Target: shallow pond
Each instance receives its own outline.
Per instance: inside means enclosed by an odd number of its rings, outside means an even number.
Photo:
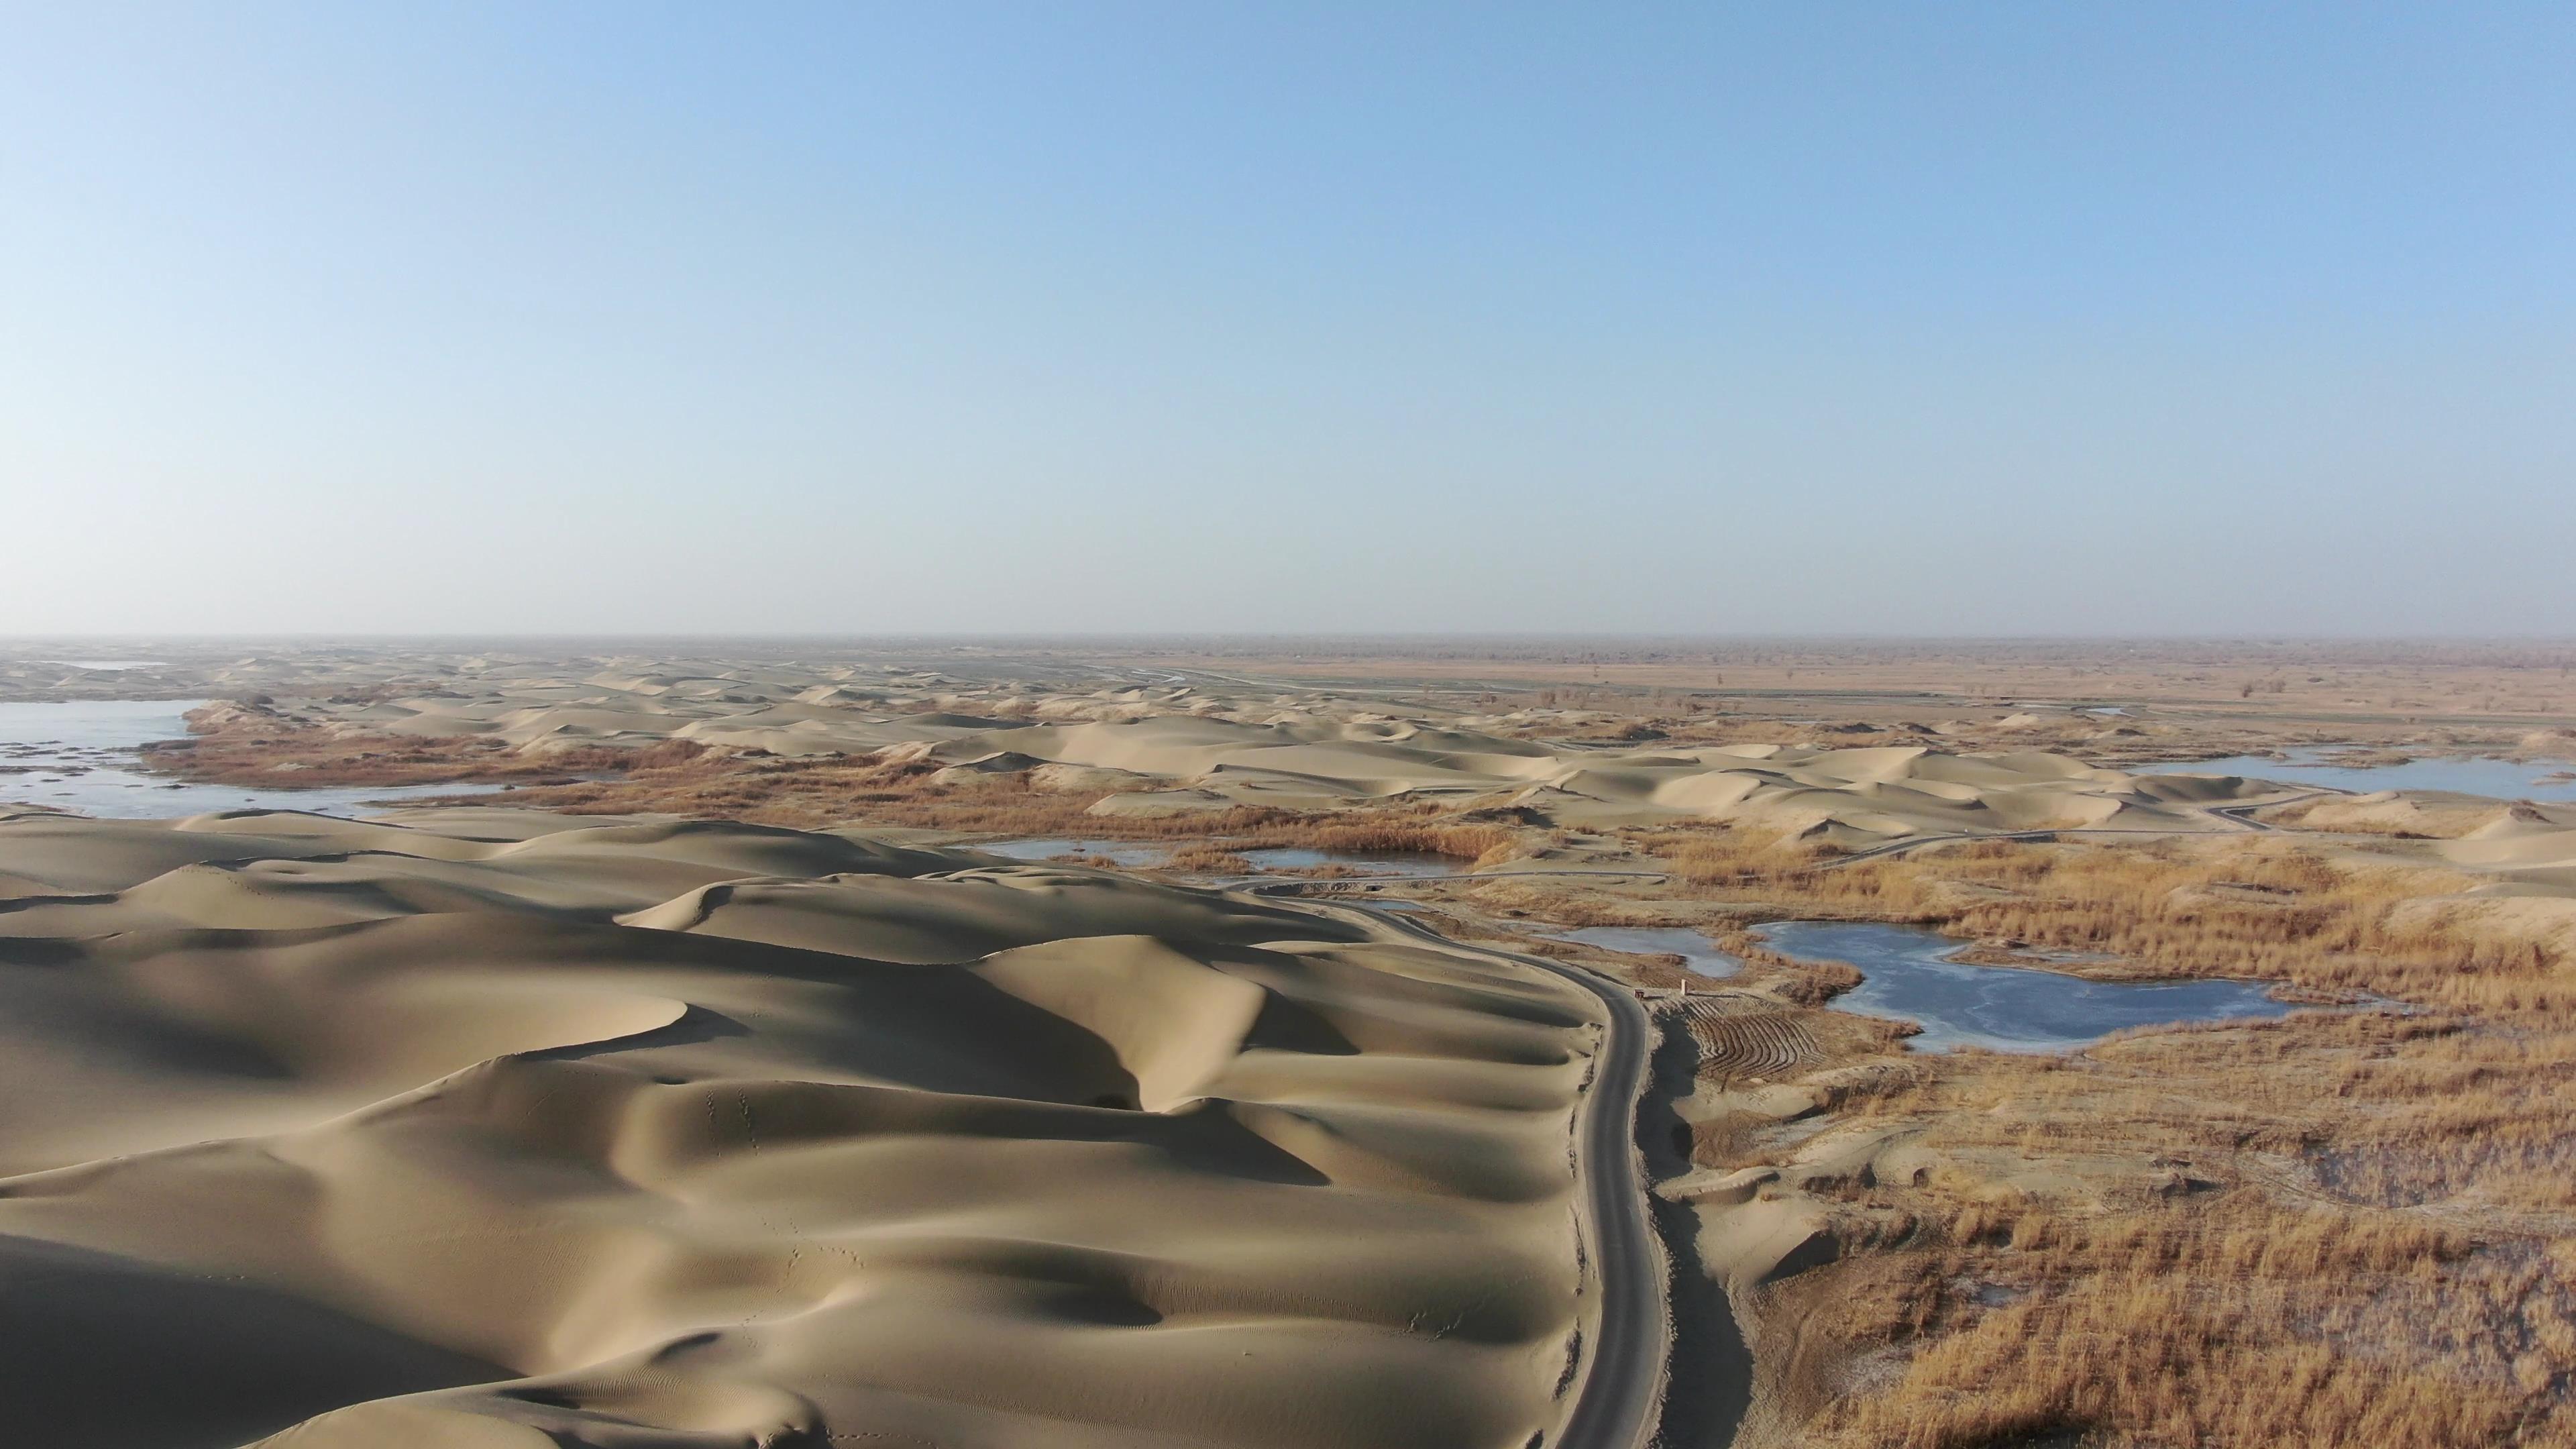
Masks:
[[[1698,930],[1685,927],[1603,927],[1580,928],[1548,933],[1550,939],[1591,945],[1613,951],[1649,955],[1679,955],[1685,958],[1686,969],[1693,974],[1710,977],[1732,976],[1742,969],[1741,961],[1719,950]]]
[[[973,844],[965,848],[1020,861],[1042,862],[1068,856],[1085,858],[1104,857],[1121,866],[1133,868],[1157,866],[1169,857],[1169,847],[1124,841],[1065,838],[1038,838]]]
[[[1243,858],[1262,871],[1310,868],[1325,865],[1343,865],[1364,873],[1391,876],[1411,876],[1453,873],[1464,869],[1460,863],[1432,855],[1375,854],[1290,847],[1267,847],[1239,851]],[[984,843],[968,847],[1014,860],[1045,861],[1065,857],[1103,857],[1125,868],[1154,868],[1165,864],[1172,852],[1168,845],[1117,840],[1052,837]]]
[[[2164,774],[2229,775],[2368,793],[2389,789],[2443,791],[2512,800],[2576,802],[2576,780],[2547,781],[2544,777],[2571,769],[2567,762],[2520,763],[2496,759],[2424,758],[2393,765],[2353,766],[2331,764],[2332,750],[2305,748],[2285,752],[2286,759],[2246,756],[2140,767],[2139,773]]]
[[[1240,851],[1241,855],[1262,870],[1306,869],[1335,864],[1370,874],[1397,876],[1422,876],[1464,873],[1466,863],[1430,854],[1352,852],[1294,847],[1271,847]]]
[[[31,803],[105,818],[172,818],[233,809],[279,809],[348,816],[380,804],[432,796],[487,792],[494,787],[469,785],[261,788],[184,783],[134,770],[137,746],[187,735],[183,714],[203,700],[49,703],[0,703],[0,804]]]
[[[2131,983],[2095,981],[2048,971],[1967,964],[1946,958],[1965,943],[1924,928],[1877,923],[1789,922],[1762,928],[1772,947],[1799,960],[1843,960],[1862,970],[1864,984],[1834,1000],[1835,1007],[1863,1014],[1916,1021],[1923,1029],[1911,1042],[1919,1050],[1945,1050],[1968,1045],[1999,1051],[2056,1052],[2082,1047],[2118,1030],[2175,1023],[2285,1016],[2294,1006],[2268,997],[2262,985],[2233,981]]]

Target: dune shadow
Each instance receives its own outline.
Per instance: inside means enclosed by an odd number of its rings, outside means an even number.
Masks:
[[[12,1423],[44,1425],[48,1445],[112,1445],[122,1449],[223,1449],[253,1441],[333,1409],[373,1399],[512,1378],[512,1371],[276,1291],[108,1254],[19,1236],[0,1236],[0,1398]]]
[[[1731,1443],[1751,1404],[1754,1365],[1725,1288],[1707,1272],[1699,1250],[1699,1219],[1692,1205],[1649,1193],[1650,1212],[1670,1262],[1669,1295],[1674,1341],[1657,1443],[1679,1449]],[[1650,1081],[1638,1118],[1638,1140],[1653,1181],[1663,1182],[1690,1171],[1690,1132],[1676,1105],[1695,1090],[1699,1048],[1679,1016],[1657,1016],[1658,1041],[1649,1065]]]
[[[685,1003],[682,1017],[664,1026],[630,1034],[518,1053],[519,1060],[535,1062],[580,1060],[604,1054],[705,1043],[724,1038],[748,1037],[752,1030],[735,1018],[692,1003]]]

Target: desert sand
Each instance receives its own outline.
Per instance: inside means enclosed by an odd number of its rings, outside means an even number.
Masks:
[[[2257,781],[2141,775],[2126,766],[2336,741],[2557,757],[2576,755],[2563,662],[2550,647],[2319,646],[2304,655],[2264,646],[1849,646],[1750,643],[1583,648],[1501,642],[1423,656],[1271,650],[1237,657],[1165,646],[838,646],[775,641],[719,651],[592,652],[527,644],[504,650],[300,646],[241,653],[181,643],[129,669],[71,669],[23,646],[0,658],[0,697],[213,697],[198,728],[339,740],[363,757],[408,745],[471,750],[445,778],[514,780],[557,760],[590,770],[665,741],[747,759],[917,761],[962,784],[981,776],[1023,778],[1039,790],[1090,797],[1093,815],[1139,817],[1259,807],[1295,811],[1483,805],[1574,830],[1717,821],[1853,849],[1930,836],[2074,828],[2167,832],[2226,828],[2209,810],[2283,798]],[[2426,724],[2417,708],[2475,724]],[[1588,668],[1605,683],[1555,683]]]
[[[488,767],[629,752],[676,740],[726,756],[801,760],[857,758],[934,767],[934,782],[1012,775],[1051,792],[1096,796],[1088,812],[1101,817],[1165,816],[1253,807],[1312,812],[1388,806],[1487,807],[1578,830],[1690,821],[1737,823],[1852,848],[1926,836],[2055,829],[2183,831],[2231,828],[2208,809],[2282,798],[2281,788],[2244,778],[2149,775],[2097,766],[2071,753],[2009,744],[2009,733],[2039,721],[2026,710],[2006,717],[2002,748],[1961,748],[1952,743],[1847,743],[1832,729],[1787,742],[1561,737],[1589,717],[1561,710],[1391,715],[1378,703],[1319,693],[1269,697],[1186,684],[1051,692],[986,681],[970,699],[960,685],[811,683],[773,671],[768,679],[673,674],[505,675],[423,691],[393,681],[356,695],[216,702],[191,717],[201,731],[278,731],[359,743],[420,741],[489,751],[469,758]],[[2090,735],[2117,729],[2083,720]]]
[[[699,1445],[1521,1445],[1565,1413],[1583,1313],[1569,1130],[1602,1025],[1600,1002],[1543,971],[1316,909],[829,833],[474,810],[361,823],[271,812],[140,823],[21,813],[0,819],[0,1314],[0,1397],[19,1442],[110,1446]]]
[[[1635,1123],[1669,1279],[1650,1338],[1674,1332],[1656,1431],[1667,1444],[1980,1446],[2063,1432],[2094,1442],[2566,1443],[2576,1289],[2565,1117],[2567,962],[2576,958],[2576,807],[2407,788],[2361,792],[2143,766],[2329,745],[2358,765],[2429,755],[2576,760],[2561,666],[2546,648],[2082,657],[2042,648],[1583,659],[1495,648],[1424,658],[941,648],[836,651],[785,645],[727,652],[293,648],[99,673],[0,659],[0,694],[214,700],[153,767],[246,785],[492,782],[481,804],[355,823],[276,813],[133,823],[23,813],[0,822],[0,959],[12,1038],[0,1108],[0,1230],[19,1257],[12,1389],[71,1437],[140,1445],[333,1444],[1440,1444],[1559,1444],[1610,1352],[1593,1146],[1606,1032],[1643,1002],[1655,1076]],[[2327,1010],[2112,1036],[2064,1057],[1911,1052],[1905,1025],[1834,1006],[1861,973],[1765,952],[1762,925],[1799,916],[1934,924],[1978,963],[2124,979],[2258,979]],[[1241,850],[1435,851],[1456,868],[1400,878],[1345,864],[1272,868],[1256,888],[1406,899],[1413,921],[1180,884],[1254,872]],[[1695,929],[1744,968],[1721,981],[1563,935],[1578,924]],[[973,850],[995,836],[1151,842],[1135,872],[1015,865]]]

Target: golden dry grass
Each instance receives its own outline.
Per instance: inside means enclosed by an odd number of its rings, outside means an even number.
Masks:
[[[1976,842],[1839,865],[1811,847],[1720,827],[1636,832],[1633,843],[1668,862],[1695,901],[1732,903],[1749,919],[1833,915],[1931,924],[2023,965],[2040,949],[2102,958],[2074,969],[2128,977],[2234,976],[2285,981],[2296,999],[2393,998],[2409,1008],[2133,1034],[2070,1060],[1967,1053],[1921,1059],[1830,1108],[1856,1128],[1893,1130],[1945,1166],[1901,1183],[1855,1177],[1832,1189],[1844,1261],[1752,1294],[1755,1346],[1809,1366],[1793,1441],[1833,1449],[1950,1449],[2036,1443],[2097,1446],[2576,1445],[2576,1028],[2576,942],[2464,896],[2474,878],[2403,859],[2374,860],[2286,834],[2098,843]],[[1724,1168],[1785,1160],[1795,1142],[1722,1117],[1694,1133],[1700,1162]],[[1783,971],[1749,936],[1720,934],[1756,984]],[[1773,988],[1830,989],[1832,979],[1781,977]],[[1701,1031],[1704,1048],[1722,1056],[1734,1036]],[[1590,899],[1576,913],[1649,909]]]
[[[503,783],[565,781],[596,773],[662,769],[692,761],[706,751],[693,740],[668,738],[634,748],[598,746],[574,747],[538,756],[521,755],[496,739],[469,737],[420,737],[374,734],[342,735],[283,723],[267,724],[250,714],[188,739],[155,743],[140,752],[146,767],[202,781],[250,786],[397,786],[448,783]]]
[[[1960,1449],[2065,1429],[2107,1444],[2430,1445],[2564,1444],[2576,1430],[2565,1391],[2576,1364],[2576,1241],[2563,1236],[2576,1151],[2563,1109],[2570,1036],[2543,1046],[2457,1023],[2356,1016],[2141,1036],[2100,1050],[2083,1066],[2001,1056],[1948,1062],[1857,1108],[1863,1121],[1920,1124],[1922,1144],[1957,1163],[1913,1183],[1852,1187],[1850,1237],[1867,1241],[1871,1222],[1903,1221],[1907,1240],[1864,1261],[1804,1328],[1901,1357],[1893,1383],[1832,1401],[1808,1428],[1815,1445]],[[2011,1169],[2072,1175],[2081,1185],[2028,1190],[2000,1179]],[[2394,1178],[2354,1176],[2332,1165],[2357,1159],[2395,1165]],[[2498,1067],[2533,1053],[2557,1069],[2524,1077]]]
[[[1162,864],[1164,868],[1180,872],[1196,874],[1247,875],[1256,870],[1252,862],[1228,847],[1206,842],[1191,842],[1174,849]]]
[[[1836,1091],[1826,1110],[1903,1131],[1953,1165],[1914,1181],[1845,1183],[1834,1221],[1846,1260],[1768,1290],[1797,1340],[1885,1366],[1881,1377],[1810,1401],[1800,1441],[1833,1448],[1965,1449],[2066,1433],[2100,1445],[2576,1445],[2568,1398],[2576,1358],[2576,1035],[2566,1019],[2576,991],[2564,945],[2502,933],[2475,915],[2423,908],[2469,883],[2446,869],[2333,861],[2288,836],[2087,844],[1989,841],[1839,865],[1836,849],[1737,830],[1683,827],[1630,833],[1677,878],[1664,902],[1507,878],[1476,893],[1570,923],[1638,923],[1686,902],[1734,904],[1746,918],[1829,915],[1923,922],[1966,938],[2112,956],[2121,975],[2263,977],[2325,997],[2370,992],[2414,1005],[2417,1015],[2360,1014],[2144,1035],[2099,1047],[2079,1064],[2002,1056],[1894,1057],[1890,1031],[1832,1033],[1833,1060],[1902,1064]],[[617,778],[532,787],[471,802],[542,805],[575,813],[664,812],[792,825],[866,825],[1177,841],[1176,869],[1232,872],[1260,846],[1433,853],[1486,865],[1517,854],[1535,831],[1435,806],[1311,815],[1247,808],[1165,817],[1088,815],[1096,795],[1048,793],[1015,773],[937,782],[931,762],[788,758],[674,753],[619,757]],[[1795,1002],[1825,1002],[1858,973],[1780,958],[1744,934],[1718,937],[1749,964],[1743,981]],[[1731,1166],[1779,1155],[1741,1125],[1718,1121],[1695,1133],[1703,1162]],[[1754,1029],[1694,1029],[1714,1060]],[[1667,988],[1682,977],[1670,963],[1641,962],[1628,974]],[[378,751],[371,770],[438,765]]]
[[[496,783],[513,787],[504,794],[459,796],[440,803],[544,808],[573,815],[659,813],[805,828],[869,825],[1020,836],[1064,835],[1195,842],[1173,869],[1249,873],[1242,850],[1287,846],[1365,854],[1430,854],[1458,860],[1463,869],[1500,863],[1518,855],[1520,832],[1505,822],[1466,818],[1474,803],[1311,813],[1247,806],[1170,815],[1092,815],[1089,809],[1109,792],[1068,792],[1035,784],[1027,771],[940,780],[938,762],[908,755],[783,757],[712,749],[674,737],[640,747],[576,746],[531,759],[490,738],[341,735],[236,708],[189,740],[145,753],[148,766],[200,781],[273,785],[286,773],[300,786]]]
[[[1069,792],[1037,786],[1026,771],[943,779],[936,761],[852,756],[777,757],[694,750],[665,759],[655,751],[615,752],[632,765],[612,777],[525,786],[500,795],[457,796],[447,804],[539,807],[569,814],[663,813],[805,828],[876,826],[1022,836],[1057,835],[1194,842],[1189,860],[1173,860],[1174,869],[1249,872],[1239,851],[1286,846],[1366,854],[1399,853],[1439,855],[1469,865],[1498,863],[1516,854],[1518,832],[1505,824],[1461,819],[1458,808],[1429,805],[1318,813],[1249,806],[1163,815],[1089,813],[1106,792]]]
[[[2303,1274],[2332,1274],[2340,1281],[2348,1315],[2356,1299],[2386,1313],[2440,1308],[2464,1287],[2443,1262],[2439,1237],[2325,1223],[2311,1228],[2261,1213],[2229,1227],[2128,1221],[2097,1224],[2081,1247],[2039,1246],[2009,1271],[2032,1282],[2022,1298],[1938,1339],[1909,1365],[1899,1392],[1854,1399],[1829,1411],[1809,1432],[1818,1448],[1968,1449],[2054,1431],[2090,1431],[2097,1441],[2124,1444],[2312,1446],[2404,1445],[2440,1449],[2550,1442],[2522,1432],[2550,1424],[2551,1409],[2530,1403],[2509,1376],[2494,1384],[2466,1383],[2443,1364],[2354,1364],[2342,1324],[2299,1287]],[[1966,1273],[1988,1266],[1972,1251],[1941,1263]],[[2120,1252],[2139,1255],[2134,1266],[2107,1261]]]
[[[2559,968],[2565,946],[2467,927],[2421,904],[2467,891],[2476,881],[2447,869],[2400,863],[2369,865],[2332,862],[2293,837],[2261,835],[2145,840],[2114,844],[1981,841],[1826,868],[1812,851],[1730,831],[1662,831],[1639,842],[1718,899],[1736,899],[1773,909],[1930,924],[1962,937],[2010,940],[2043,949],[2110,955],[2123,975],[2182,977],[2235,976],[2282,980],[2331,999],[2367,992],[2444,1009],[2556,1013],[2576,1005],[2576,980]]]
[[[2295,839],[2059,845],[1989,842],[1823,871],[1796,857],[1752,891],[1768,914],[1820,912],[1929,922],[1962,935],[2113,955],[2120,974],[2268,977],[2322,992],[2370,992],[2418,1004],[2412,1016],[2375,1012],[2143,1034],[2103,1045],[2076,1062],[1971,1054],[1932,1059],[1894,1090],[1845,1105],[1857,1122],[1903,1128],[1953,1167],[1904,1184],[1850,1183],[1839,1231],[1857,1260],[1837,1267],[1796,1331],[1892,1375],[1860,1391],[1819,1395],[1803,1442],[1836,1448],[1964,1449],[2058,1435],[2090,1445],[2556,1445],[2576,1443],[2576,1127],[2576,1028],[2565,1012],[2576,984],[2564,942],[2503,932],[2486,916],[2421,908],[2468,883],[2447,870],[2330,861]],[[1764,852],[1757,842],[1677,851],[1730,868]],[[1705,1131],[1718,1166],[1754,1161],[1726,1131]]]

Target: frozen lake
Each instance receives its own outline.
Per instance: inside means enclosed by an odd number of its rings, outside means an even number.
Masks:
[[[0,703],[0,805],[36,804],[105,818],[172,818],[234,809],[281,809],[347,816],[410,799],[486,791],[494,787],[469,785],[261,788],[179,782],[134,770],[137,748],[148,742],[187,736],[184,714],[205,700],[49,703]]]
[[[2305,748],[2285,752],[2286,759],[2246,756],[2140,767],[2138,773],[2163,774],[2230,775],[2367,793],[2385,790],[2443,791],[2511,800],[2576,802],[2576,780],[2546,780],[2547,776],[2574,768],[2567,762],[2520,763],[2497,759],[2422,758],[2395,765],[2353,766],[2330,764],[2332,750]]]
[[[1685,958],[1685,969],[1696,975],[1710,977],[1732,976],[1742,969],[1741,961],[1717,949],[1701,931],[1685,927],[1633,927],[1605,926],[1579,928],[1549,933],[1551,939],[1586,944],[1613,951],[1647,955],[1678,955]]]
[[[1791,922],[1764,926],[1761,933],[1775,949],[1800,960],[1849,962],[1865,974],[1863,985],[1835,999],[1836,1009],[1918,1022],[1923,1030],[1911,1043],[1923,1051],[1972,1046],[2001,1051],[2056,1052],[2080,1048],[2118,1030],[2177,1023],[2284,1016],[2293,1005],[2269,997],[2261,985],[2238,981],[2104,982],[2043,970],[1969,964],[1947,958],[1965,943],[1925,928],[1878,923]]]

